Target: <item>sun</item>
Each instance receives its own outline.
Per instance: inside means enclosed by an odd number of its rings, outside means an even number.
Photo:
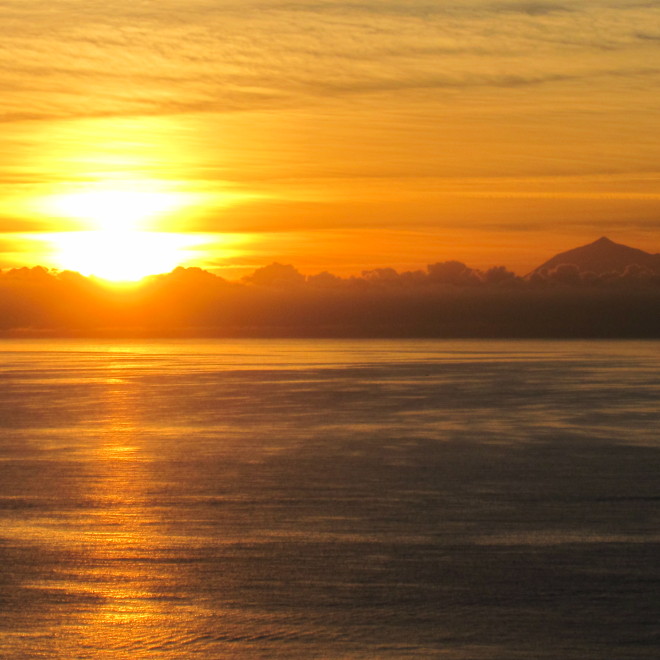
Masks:
[[[146,229],[149,223],[185,206],[188,201],[183,193],[152,190],[113,189],[101,188],[52,196],[47,202],[51,212],[61,216],[82,220],[91,224],[94,229],[112,231]]]
[[[190,250],[200,243],[200,238],[194,235],[164,232],[119,231],[63,232],[49,236],[57,251],[56,259],[60,268],[76,271],[86,276],[93,276],[113,282],[128,282],[137,281],[149,275],[168,272],[191,259]]]
[[[159,223],[191,204],[190,196],[184,193],[166,190],[153,182],[143,182],[120,185],[115,182],[89,186],[85,188],[50,196],[41,202],[45,212],[52,216],[78,221],[85,228],[81,231],[63,231],[43,236],[55,249],[54,258],[59,268],[76,271],[87,276],[91,275],[114,282],[139,280],[148,275],[167,272],[190,259],[189,250],[200,243],[200,238],[194,234],[158,231]]]

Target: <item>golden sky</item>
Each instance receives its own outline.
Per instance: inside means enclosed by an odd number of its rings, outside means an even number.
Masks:
[[[459,259],[478,269],[502,263],[523,274],[557,252],[605,236],[653,252],[659,251],[660,195],[660,2],[639,0],[505,1],[380,0],[291,2],[246,0],[0,0],[0,268],[35,264],[127,279],[193,264],[232,278],[275,260],[296,265],[303,272],[355,273],[374,267],[417,268],[436,261]]]

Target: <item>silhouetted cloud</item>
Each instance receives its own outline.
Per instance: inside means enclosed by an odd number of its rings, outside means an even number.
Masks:
[[[278,263],[274,263],[258,269],[244,279],[245,283],[261,286],[293,286],[302,285],[305,281],[305,277],[300,273],[292,265],[283,265]]]

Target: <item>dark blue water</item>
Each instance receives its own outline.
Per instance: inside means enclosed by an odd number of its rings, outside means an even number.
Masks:
[[[657,342],[243,341],[93,343],[78,341],[0,342],[0,658],[77,658],[282,658],[613,659],[660,658],[660,346]]]

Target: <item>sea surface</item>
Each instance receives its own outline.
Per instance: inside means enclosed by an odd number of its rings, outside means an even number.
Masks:
[[[21,659],[350,659],[383,658],[617,660],[660,657],[660,342],[273,340],[158,341],[7,340],[0,342],[0,659]]]

